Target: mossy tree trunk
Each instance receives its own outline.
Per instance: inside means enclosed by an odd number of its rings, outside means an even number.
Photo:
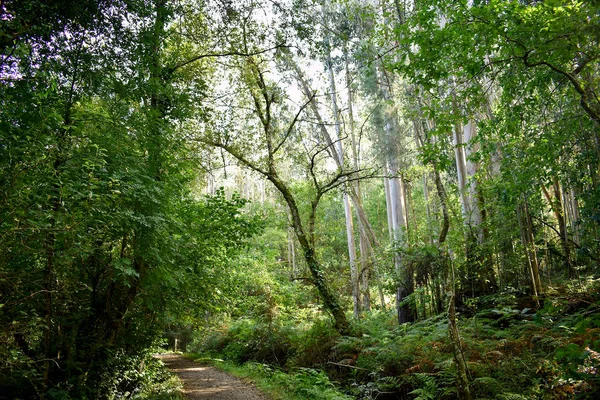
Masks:
[[[324,275],[322,267],[316,256],[314,231],[317,207],[323,195],[347,182],[354,175],[355,171],[346,171],[340,168],[336,175],[323,184],[315,175],[315,165],[311,164],[308,169],[311,175],[314,192],[308,217],[302,218],[295,196],[287,183],[280,178],[277,157],[278,152],[289,138],[292,131],[302,112],[313,100],[314,95],[299,109],[292,121],[290,121],[285,131],[280,131],[273,122],[273,110],[276,105],[276,91],[267,80],[262,69],[261,60],[248,55],[240,66],[245,77],[245,84],[251,97],[254,110],[260,122],[262,139],[265,144],[265,155],[256,161],[247,156],[236,146],[214,137],[205,137],[198,139],[203,143],[224,149],[244,166],[260,174],[272,183],[282,196],[287,204],[291,217],[291,223],[301,248],[308,268],[311,274],[311,281],[320,294],[324,306],[333,318],[335,328],[342,334],[349,334],[349,324],[344,311],[337,297],[330,288]],[[313,164],[315,156],[308,155]],[[332,147],[331,151],[336,152]]]

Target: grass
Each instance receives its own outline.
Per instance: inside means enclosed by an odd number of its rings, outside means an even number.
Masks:
[[[298,368],[289,372],[264,364],[253,362],[248,362],[241,365],[215,358],[205,357],[191,353],[188,357],[198,362],[211,365],[254,385],[273,400],[304,400],[308,398],[316,400],[349,400],[354,398],[340,392],[335,385],[324,372],[309,368]]]
[[[146,366],[144,373],[147,379],[146,384],[142,385],[139,392],[130,397],[134,400],[185,400],[182,392],[183,384],[179,378],[173,373],[169,371],[163,363],[154,357],[150,357],[146,362]]]

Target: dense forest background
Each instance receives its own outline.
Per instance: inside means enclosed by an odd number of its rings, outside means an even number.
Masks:
[[[600,5],[599,1],[221,0],[0,0],[0,398],[90,399],[147,398],[160,379],[160,367],[149,355],[162,345],[248,364],[265,373],[288,373],[305,382],[303,398],[414,399],[595,399],[600,391],[600,185]],[[331,379],[342,383],[342,392],[332,393]]]

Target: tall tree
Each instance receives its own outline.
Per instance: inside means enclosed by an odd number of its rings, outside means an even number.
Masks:
[[[256,132],[264,146],[260,155],[253,155],[244,151],[244,142],[248,138],[240,137],[237,141],[227,132],[216,130],[210,131],[198,139],[205,144],[224,149],[244,166],[260,174],[272,183],[282,196],[290,212],[292,226],[304,255],[304,259],[311,274],[312,282],[318,290],[327,311],[332,315],[336,329],[342,333],[349,332],[349,325],[343,308],[329,286],[317,257],[315,245],[315,223],[317,208],[322,197],[328,192],[342,185],[349,179],[355,179],[356,171],[338,169],[335,174],[324,181],[318,175],[317,169],[324,151],[333,151],[328,144],[306,155],[310,163],[306,166],[312,185],[313,195],[308,216],[304,218],[295,196],[290,186],[280,175],[280,157],[289,140],[297,129],[296,125],[301,114],[312,100],[312,97],[299,109],[290,121],[282,122],[280,117],[276,119],[274,113],[282,95],[275,86],[267,80],[265,73],[266,61],[258,57],[248,57],[238,60],[240,76],[253,106],[253,111],[259,123],[260,129]],[[280,127],[279,123],[285,123],[285,128]]]
[[[201,58],[176,45],[181,39],[172,18],[181,10],[161,0],[147,3],[89,3],[90,9],[67,10],[42,3],[36,5],[49,12],[32,18],[52,19],[42,27],[31,26],[20,4],[3,3],[1,9],[10,22],[22,25],[23,31],[11,38],[13,48],[3,47],[1,79],[0,148],[0,244],[5,251],[0,256],[0,302],[2,306],[0,337],[6,346],[1,349],[0,382],[2,393],[15,398],[54,396],[85,398],[111,397],[127,383],[119,370],[145,352],[160,333],[170,313],[182,312],[176,292],[201,276],[207,285],[206,269],[224,266],[223,258],[236,253],[222,249],[240,247],[255,226],[237,213],[243,202],[228,202],[222,195],[212,202],[194,200],[187,187],[191,174],[190,154],[173,125],[184,121],[195,97],[200,97],[205,75],[187,81],[200,89],[193,94],[180,83],[186,72],[202,63]],[[219,243],[198,233],[199,219],[208,231],[212,220],[199,218],[201,214],[218,215],[223,234]],[[200,304],[199,296],[189,295],[189,303]],[[198,247],[192,251],[189,246],[193,241]]]

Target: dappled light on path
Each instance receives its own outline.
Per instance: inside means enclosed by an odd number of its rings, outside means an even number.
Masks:
[[[201,365],[176,354],[164,354],[157,357],[173,372],[182,380],[184,387],[183,392],[186,398],[190,400],[208,399],[215,400],[264,400],[267,398],[253,387],[243,382],[237,378],[218,370],[214,367]]]

